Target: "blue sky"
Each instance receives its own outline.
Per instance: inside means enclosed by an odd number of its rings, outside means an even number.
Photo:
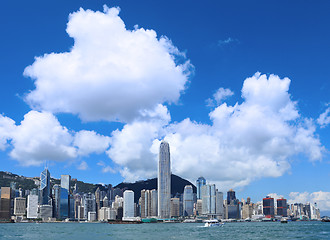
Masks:
[[[44,167],[43,159],[49,159],[48,164],[53,178],[65,173],[87,182],[117,184],[124,180],[131,181],[155,176],[157,168],[157,145],[163,137],[170,143],[173,161],[172,172],[193,181],[201,175],[224,191],[231,187],[237,189],[239,198],[250,196],[255,202],[271,192],[288,198],[296,196],[291,192],[298,192],[301,200],[318,201],[323,210],[330,210],[329,166],[329,105],[330,21],[328,1],[320,1],[316,4],[311,1],[73,1],[6,1],[0,2],[1,45],[0,111],[3,117],[0,123],[0,152],[1,170],[29,176],[38,176]],[[115,20],[109,29],[99,21]],[[66,30],[71,13],[71,28]],[[63,53],[68,53],[69,58],[65,61]],[[111,7],[120,7],[120,13]],[[43,86],[37,92],[36,85]]]

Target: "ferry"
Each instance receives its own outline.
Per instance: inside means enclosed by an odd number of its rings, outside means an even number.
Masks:
[[[225,225],[223,224],[225,223],[220,223],[218,220],[214,219],[210,220],[206,220],[204,221],[205,225],[203,226],[208,227],[217,227]]]

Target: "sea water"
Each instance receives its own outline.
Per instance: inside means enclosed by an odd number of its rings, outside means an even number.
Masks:
[[[179,239],[177,240],[194,239],[249,239],[330,239],[330,223],[326,223],[313,221],[314,222],[290,222],[286,224],[278,222],[248,222],[226,223],[221,227],[204,227],[204,224],[194,223],[161,223],[127,224],[88,223],[14,223],[0,224],[0,239],[22,239],[27,240],[31,239],[36,240],[40,239],[45,240],[51,239],[58,240],[75,239],[79,240],[118,239]]]

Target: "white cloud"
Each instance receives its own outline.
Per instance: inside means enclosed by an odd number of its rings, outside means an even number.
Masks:
[[[75,158],[77,156],[76,149],[71,146],[73,138],[68,129],[60,125],[57,119],[51,113],[45,112],[31,111],[24,116],[24,120],[16,128],[12,135],[12,142],[13,149],[10,153],[11,157],[19,161],[21,165],[31,166],[32,165],[40,165],[43,161],[47,160],[62,161]]]
[[[82,156],[86,156],[92,153],[97,153],[99,154],[104,152],[108,149],[110,142],[110,138],[107,136],[103,136],[99,134],[94,131],[89,131],[83,130],[76,133],[74,139],[74,146],[78,146],[78,154]]]
[[[82,161],[78,167],[77,166],[78,170],[87,170],[88,169],[88,165],[86,161]]]
[[[102,173],[116,173],[116,171],[111,167],[107,165],[102,161],[99,161],[97,164],[97,165],[102,167]]]
[[[324,113],[320,114],[319,118],[317,120],[318,123],[321,127],[322,128],[326,127],[330,122],[330,107],[328,107],[325,111]]]
[[[86,156],[92,153],[96,153],[99,154],[105,152],[109,145],[110,141],[110,137],[101,135],[93,131],[89,131],[83,130],[76,133],[73,131],[69,131],[66,127],[62,126],[56,117],[52,113],[46,112],[39,112],[32,110],[25,115],[23,120],[19,125],[15,125],[15,121],[7,117],[0,115],[0,150],[5,150],[7,146],[11,146],[10,157],[18,161],[22,166],[36,166],[40,165],[45,161],[60,161],[71,160],[79,156]],[[82,162],[78,169],[84,170],[88,164]]]
[[[265,177],[277,177],[281,176],[290,169],[289,159],[294,155],[304,153],[312,160],[321,160],[323,147],[315,133],[315,127],[311,121],[302,117],[296,107],[297,103],[291,100],[291,96],[288,92],[290,83],[288,78],[281,79],[275,75],[266,76],[258,73],[244,81],[242,92],[243,103],[232,106],[223,103],[212,111],[209,115],[212,121],[211,125],[203,124],[187,119],[181,122],[169,124],[158,121],[138,121],[125,125],[123,129],[113,132],[111,141],[113,145],[108,152],[109,157],[122,168],[122,175],[129,181],[155,176],[157,171],[157,165],[159,142],[163,138],[170,143],[172,172],[195,182],[196,177],[203,175],[208,181],[216,183],[220,189],[226,190],[232,187],[239,187],[244,186],[257,179]]]
[[[207,99],[208,106],[212,106],[216,105],[217,106],[221,103],[227,98],[233,95],[234,95],[234,91],[233,93],[230,89],[219,88],[215,93],[212,98]]]
[[[218,46],[222,46],[227,45],[232,43],[236,43],[238,44],[241,42],[237,39],[233,38],[230,37],[224,40],[219,40],[218,42]]]
[[[11,136],[13,132],[15,129],[15,121],[7,117],[0,114],[0,150],[5,150],[8,146],[9,145],[8,142],[11,138]]]
[[[24,75],[33,79],[36,88],[27,94],[26,101],[33,109],[49,111],[55,113],[60,112],[78,114],[83,121],[96,121],[100,120],[113,121],[122,121],[126,122],[141,116],[141,112],[154,109],[158,104],[166,102],[171,103],[177,102],[181,93],[185,88],[192,65],[184,59],[184,54],[177,49],[168,38],[164,37],[157,38],[157,34],[154,30],[139,28],[128,30],[120,17],[118,8],[110,8],[104,7],[104,12],[81,9],[70,14],[66,32],[74,39],[74,45],[70,52],[46,54],[36,58],[34,63],[25,69]],[[183,60],[181,64],[176,64],[178,59]]]
[[[288,201],[290,203],[301,203],[305,204],[306,203],[310,203],[312,204],[317,203],[318,208],[322,211],[330,211],[330,192],[326,192],[320,191],[319,192],[315,192],[311,193],[305,192],[302,193],[298,192],[292,192],[289,194],[290,198]]]

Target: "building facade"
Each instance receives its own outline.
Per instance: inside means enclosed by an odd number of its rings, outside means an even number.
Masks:
[[[123,194],[124,201],[123,208],[123,217],[126,218],[130,218],[134,217],[134,192],[131,190],[125,190]]]
[[[159,155],[158,174],[158,183],[157,187],[158,195],[158,217],[162,219],[167,218],[169,218],[171,213],[170,209],[171,205],[171,178],[170,155],[170,150],[168,142],[162,141],[160,145]]]

